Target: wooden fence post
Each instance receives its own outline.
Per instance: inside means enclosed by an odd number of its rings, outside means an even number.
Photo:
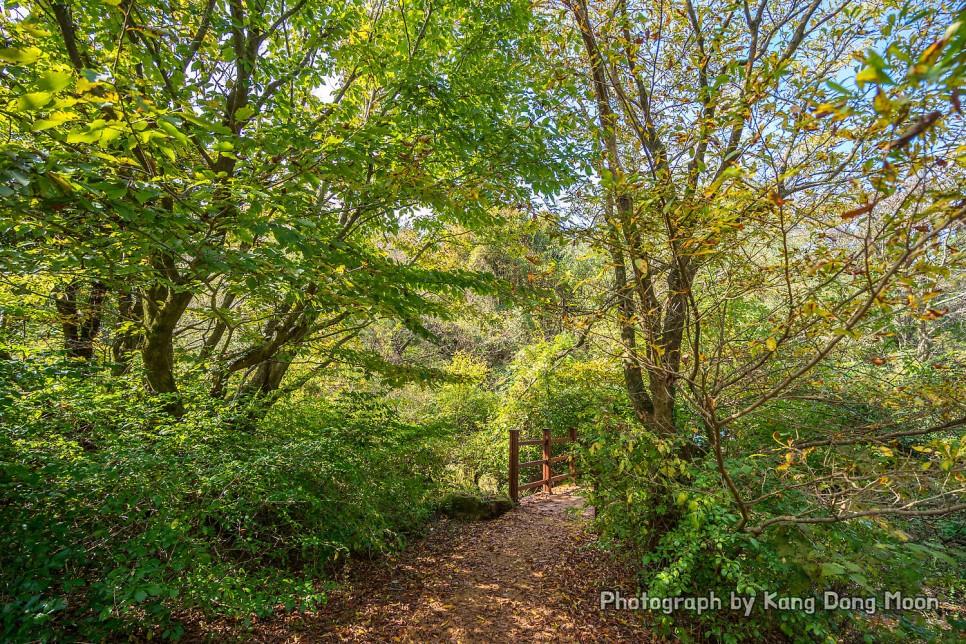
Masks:
[[[543,473],[543,492],[552,494],[551,471],[551,457],[552,453],[551,446],[551,432],[550,428],[544,428],[543,433],[543,465],[542,469]]]
[[[576,448],[577,434],[577,429],[572,427],[569,431],[570,442],[575,443],[569,447],[571,452],[569,460],[569,468],[571,476],[571,484],[576,486],[576,467],[574,453],[574,449]]]
[[[519,473],[518,469],[519,463],[519,429],[510,429],[509,460],[509,485],[510,497],[515,504],[518,500],[519,488]]]

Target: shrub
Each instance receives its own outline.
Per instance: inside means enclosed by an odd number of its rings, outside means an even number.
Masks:
[[[828,591],[851,597],[878,597],[879,614],[883,605],[882,589],[919,596],[925,586],[943,583],[942,568],[961,565],[936,543],[917,543],[893,524],[875,520],[857,520],[830,525],[802,525],[774,526],[757,537],[735,531],[740,519],[709,458],[687,461],[677,458],[674,446],[631,424],[612,421],[589,434],[581,458],[581,469],[595,473],[596,488],[590,491],[590,501],[595,507],[603,544],[632,550],[639,560],[642,589],[651,597],[707,596],[711,591],[724,600],[724,611],[653,613],[659,626],[682,642],[706,639],[725,642],[762,641],[778,630],[795,642],[834,641],[901,641],[905,638],[935,638],[942,632],[923,615],[907,613],[897,619],[894,632],[884,630],[863,612],[824,611],[822,597]],[[774,592],[776,597],[817,597],[817,610],[762,611],[764,594]],[[728,609],[731,594],[758,598],[750,617]],[[793,498],[777,502],[794,508]],[[742,472],[734,462],[733,471]]]
[[[372,396],[347,394],[328,401],[308,398],[280,403],[252,433],[227,430],[218,409],[193,409],[179,422],[164,415],[156,402],[142,396],[136,382],[107,384],[66,364],[24,363],[15,374],[5,373],[7,383],[17,383],[3,402],[0,438],[0,570],[0,625],[7,641],[96,639],[142,627],[174,639],[183,631],[172,612],[189,609],[242,618],[270,613],[278,608],[308,607],[325,600],[323,578],[333,562],[351,552],[379,552],[401,547],[408,532],[432,515],[432,481],[441,464],[436,454],[423,446],[421,429],[398,422],[392,410]]]

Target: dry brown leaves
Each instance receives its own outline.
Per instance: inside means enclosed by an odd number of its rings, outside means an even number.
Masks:
[[[397,558],[353,562],[343,571],[340,590],[331,593],[327,607],[313,613],[282,616],[240,630],[236,624],[195,622],[190,625],[187,641],[242,639],[264,642],[652,642],[661,640],[650,632],[639,613],[598,610],[599,591],[606,589],[632,593],[636,588],[632,568],[593,547],[594,537],[577,514],[583,503],[573,488],[558,488],[553,495],[540,494],[523,499],[518,508],[491,522],[460,523],[441,521],[432,526],[427,536]]]

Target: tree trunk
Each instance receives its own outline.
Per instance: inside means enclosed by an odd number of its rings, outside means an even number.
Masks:
[[[64,295],[55,299],[55,303],[61,318],[61,325],[64,338],[64,348],[68,357],[91,361],[94,356],[94,341],[100,329],[102,313],[101,309],[107,290],[102,283],[96,282],[92,284],[86,312],[83,311],[79,300],[80,288],[77,281],[73,281],[66,286]]]
[[[650,425],[654,410],[654,406],[648,395],[637,353],[636,340],[636,330],[634,324],[633,284],[628,281],[623,256],[619,249],[614,249],[612,253],[614,268],[614,276],[615,292],[618,298],[618,313],[621,332],[622,366],[625,386],[633,411],[640,422],[645,425]]]
[[[588,16],[586,3],[576,1],[572,6],[577,23],[580,29],[591,69],[601,131],[602,143],[606,152],[606,165],[614,186],[614,194],[608,203],[608,225],[615,276],[615,293],[617,300],[622,349],[622,365],[625,385],[632,408],[639,421],[646,426],[653,426],[654,405],[648,394],[637,352],[635,320],[634,284],[628,281],[626,268],[619,230],[631,231],[633,216],[633,203],[626,187],[623,169],[620,162],[616,131],[617,116],[611,107],[605,72]]]
[[[668,282],[668,303],[662,326],[661,345],[663,352],[661,356],[661,369],[652,371],[650,380],[651,390],[655,408],[654,425],[659,433],[666,435],[676,434],[675,416],[674,409],[676,397],[676,374],[680,368],[683,339],[688,316],[688,307],[690,292],[693,280],[693,272],[687,257],[678,256],[672,267]]]
[[[276,356],[260,363],[253,369],[249,378],[241,384],[235,394],[232,407],[237,411],[230,422],[235,429],[245,431],[252,431],[277,399],[281,383],[291,364],[292,355]]]
[[[174,333],[177,324],[192,299],[191,292],[176,292],[167,287],[158,287],[141,297],[144,322],[145,336],[141,351],[148,387],[153,393],[170,395],[170,399],[165,405],[165,410],[178,418],[184,414],[184,406],[178,394],[174,368]]]
[[[8,323],[8,317],[0,310],[0,342],[3,342]],[[0,360],[13,360],[13,356],[6,347],[0,344]]]
[[[138,334],[129,328],[130,324],[138,322],[135,312],[136,305],[135,300],[130,292],[121,292],[118,297],[118,311],[119,315],[118,328],[111,343],[112,359],[112,375],[117,376],[126,374],[130,369],[130,356],[138,347]]]

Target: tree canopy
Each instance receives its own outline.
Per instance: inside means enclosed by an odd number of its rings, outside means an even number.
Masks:
[[[0,538],[0,626],[16,640],[102,639],[127,629],[180,637],[179,611],[242,618],[325,602],[318,583],[345,554],[397,550],[429,519],[447,491],[504,492],[508,431],[580,432],[575,456],[600,543],[635,555],[642,586],[654,595],[861,592],[924,588],[963,603],[966,498],[966,307],[963,234],[966,220],[966,136],[961,93],[966,73],[966,14],[960,2],[749,0],[319,0],[40,0],[5,4],[0,19],[0,489],[0,523],[23,528]],[[779,633],[794,638],[933,637],[962,626],[960,617],[921,612],[885,632],[863,615],[774,614],[740,623],[719,614],[660,617],[660,625],[679,639],[747,640]]]

